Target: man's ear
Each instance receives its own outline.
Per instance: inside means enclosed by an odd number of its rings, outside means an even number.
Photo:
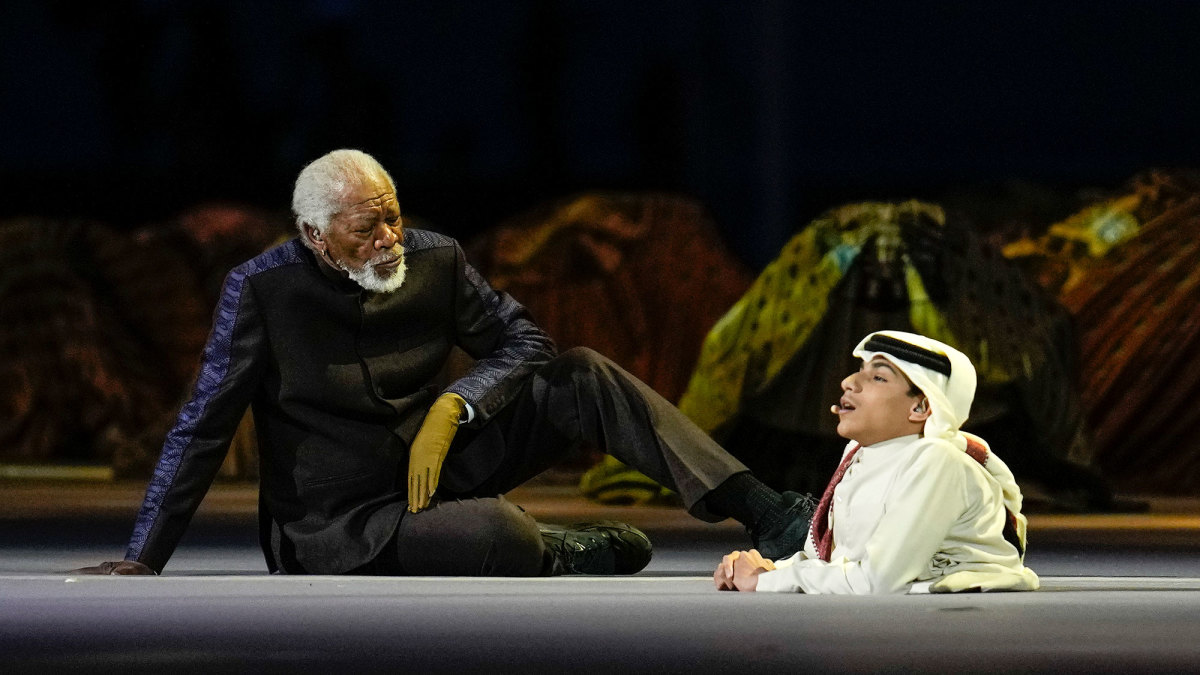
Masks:
[[[324,254],[326,245],[324,241],[323,236],[318,230],[308,223],[303,223],[303,235],[310,246],[320,254]]]
[[[919,423],[923,423],[932,415],[927,397],[922,397],[916,401],[912,407],[908,418],[910,422]]]

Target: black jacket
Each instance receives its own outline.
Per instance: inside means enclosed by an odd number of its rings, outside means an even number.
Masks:
[[[516,394],[525,378],[554,355],[554,345],[513,298],[493,290],[467,262],[455,240],[422,230],[405,230],[406,282],[392,294],[376,294],[334,274],[295,238],[234,269],[226,279],[194,390],[168,435],[136,523],[126,556],[161,571],[217,472],[246,407],[252,404],[260,450],[260,518],[265,552],[270,568],[291,572],[342,573],[372,560],[391,536],[406,506],[407,449],[431,403],[442,390],[434,383],[455,343],[478,360],[471,370],[444,390],[459,393],[475,410],[470,427],[483,425]],[[450,482],[486,478],[501,458],[474,457],[470,467],[446,466]]]

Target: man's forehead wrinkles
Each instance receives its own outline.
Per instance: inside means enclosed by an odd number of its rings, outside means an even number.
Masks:
[[[381,207],[384,202],[393,199],[390,192],[385,192],[378,195],[353,204],[354,206],[363,205],[367,205]]]

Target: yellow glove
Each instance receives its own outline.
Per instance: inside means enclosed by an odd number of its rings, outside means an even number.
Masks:
[[[445,393],[438,397],[429,410],[410,448],[408,475],[408,510],[415,513],[427,508],[437,487],[443,462],[457,430],[466,402],[462,397],[453,393]]]

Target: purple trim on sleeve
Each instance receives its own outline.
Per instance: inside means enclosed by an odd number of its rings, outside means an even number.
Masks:
[[[496,293],[479,273],[468,263],[464,270],[465,277],[489,313],[499,318],[505,328],[506,338],[503,344],[483,361],[489,364],[487,368],[476,367],[447,387],[446,391],[458,394],[471,405],[478,407],[485,395],[503,379],[530,359],[532,355],[540,353],[549,341],[532,322],[525,317],[523,307],[514,299],[506,294]]]
[[[411,252],[428,249],[453,246],[455,242],[451,238],[443,235],[425,230],[415,229],[405,229],[403,245],[406,253]]]
[[[197,428],[209,405],[221,388],[229,371],[233,335],[237,327],[245,279],[258,273],[277,267],[303,261],[299,240],[293,240],[266,252],[232,270],[225,281],[223,292],[218,304],[212,331],[209,337],[191,399],[182,407],[175,424],[166,437],[162,451],[137,517],[125,557],[131,561],[139,558],[160,515],[164,500],[173,486],[187,451],[194,439]]]

